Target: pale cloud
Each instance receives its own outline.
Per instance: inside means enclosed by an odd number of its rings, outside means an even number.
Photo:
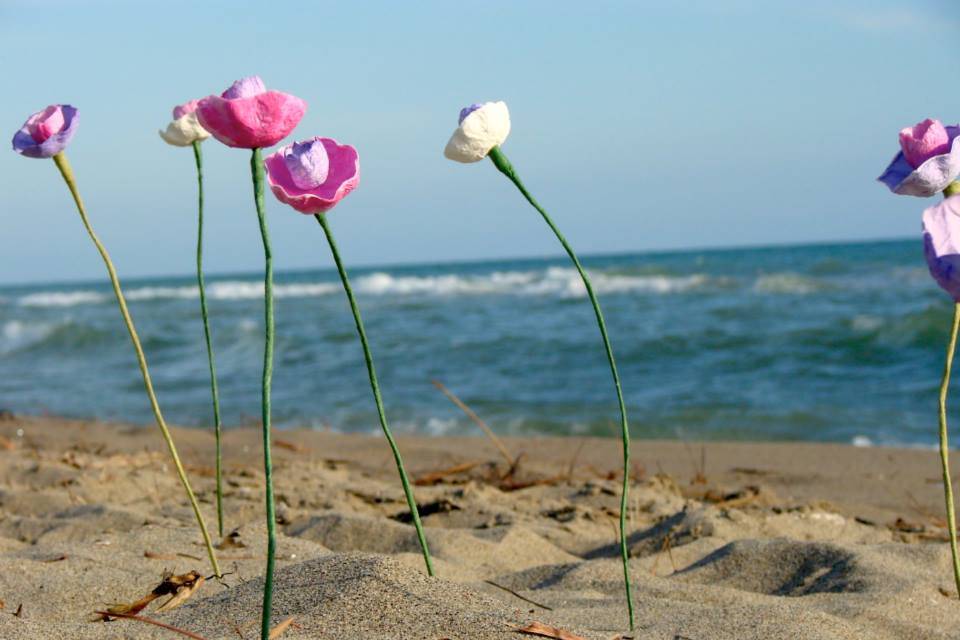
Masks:
[[[930,31],[955,30],[960,29],[960,20],[946,15],[942,15],[912,7],[882,7],[877,8],[838,12],[838,16],[843,23],[858,30],[877,32]]]

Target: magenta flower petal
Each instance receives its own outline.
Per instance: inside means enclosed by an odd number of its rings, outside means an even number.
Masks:
[[[923,214],[923,227],[924,253],[931,275],[942,288],[949,293],[954,300],[960,302],[960,196],[953,196],[945,199],[937,205],[926,209]]]
[[[50,106],[43,110],[32,115],[16,133],[13,138],[12,143],[13,150],[22,155],[34,158],[49,158],[64,150],[69,143],[76,131],[79,121],[77,109],[69,105],[58,105]]]
[[[272,146],[290,134],[302,118],[306,110],[306,103],[299,98],[282,92],[265,90],[262,81],[255,77],[239,80],[221,96],[209,96],[199,102],[196,112],[201,125],[222,143],[235,148],[262,148]]]
[[[359,179],[359,158],[356,149],[349,145],[341,145],[331,138],[317,137],[286,146],[267,157],[264,162],[270,187],[277,199],[289,205],[299,212],[312,215],[326,212],[331,209],[357,186]],[[302,184],[316,184],[306,189],[297,183]],[[320,159],[323,153],[326,157],[326,165]],[[291,171],[291,166],[295,169],[296,177]]]
[[[929,158],[916,168],[911,165],[902,151],[896,155],[878,180],[886,185],[895,194],[922,197],[930,197],[939,193],[960,176],[960,125],[945,127],[950,143],[949,152]]]

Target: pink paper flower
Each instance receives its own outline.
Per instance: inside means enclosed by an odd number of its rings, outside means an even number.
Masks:
[[[308,140],[287,145],[266,158],[264,162],[270,187],[277,199],[289,205],[299,212],[312,215],[326,212],[331,209],[357,186],[359,179],[359,162],[357,150],[349,145],[341,145],[331,138],[314,137]]]
[[[912,167],[917,168],[927,160],[937,155],[948,153],[950,149],[950,137],[946,129],[939,120],[927,119],[913,126],[905,128],[899,134],[900,145],[905,158]]]
[[[878,180],[886,185],[894,194],[922,197],[931,197],[941,192],[960,175],[960,125],[944,127],[939,121],[928,119],[912,127],[904,128],[900,133],[901,152],[896,155]]]
[[[259,77],[253,76],[237,81],[220,96],[210,96],[201,100],[197,106],[196,111],[200,124],[218,140],[231,147],[255,149],[272,146],[291,133],[306,112],[306,102],[292,95],[276,91],[268,91]]]
[[[64,150],[69,143],[77,129],[79,119],[77,109],[69,105],[62,105],[58,104],[49,106],[43,110],[31,115],[15,135],[12,142],[13,150],[22,155],[34,158],[50,158]]]

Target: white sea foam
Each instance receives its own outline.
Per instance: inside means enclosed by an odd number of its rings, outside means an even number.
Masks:
[[[874,443],[872,439],[866,436],[862,435],[857,435],[852,438],[851,442],[852,446],[857,447],[864,448],[873,447]]]
[[[853,317],[851,321],[851,327],[857,331],[869,332],[880,328],[884,323],[883,319],[877,316],[873,315],[860,314]]]
[[[381,272],[359,278],[357,288],[360,292],[373,295],[473,295],[496,294],[527,295],[558,295],[564,297],[583,297],[587,293],[578,272],[572,268],[551,267],[544,271],[500,272],[475,276],[446,275],[438,276],[395,276]],[[598,272],[591,277],[594,287],[598,293],[644,292],[662,294],[687,291],[707,286],[709,279],[704,273],[685,276],[647,275],[631,276]]]
[[[475,275],[446,274],[438,275],[396,275],[385,272],[375,272],[355,279],[355,288],[360,294],[392,296],[523,295],[531,296],[552,295],[563,297],[582,297],[587,294],[578,272],[574,268],[550,267],[545,270],[509,271]],[[705,288],[716,280],[703,273],[679,276],[610,274],[599,271],[590,274],[597,293],[630,293],[672,294]],[[41,307],[65,307],[112,302],[113,297],[111,292],[88,290],[38,292],[19,297],[18,302],[21,306]],[[263,283],[258,280],[230,280],[213,282],[207,285],[207,297],[212,300],[258,300],[264,295]],[[184,286],[145,286],[128,289],[125,293],[127,299],[134,302],[169,299],[196,299],[200,294],[196,285]],[[340,293],[341,284],[335,281],[276,283],[274,293],[276,298],[301,298],[318,297]]]
[[[763,275],[758,277],[753,285],[754,291],[764,293],[805,295],[813,293],[823,289],[825,285],[817,279],[790,272],[782,272]]]
[[[42,341],[61,325],[54,323],[32,322],[25,322],[18,320],[9,320],[0,327],[0,353],[5,353]]]
[[[19,298],[18,303],[23,306],[50,307],[66,307],[87,304],[94,304],[102,302],[108,299],[107,295],[93,291],[74,291],[60,292],[55,291],[51,292],[41,292],[27,295]]]

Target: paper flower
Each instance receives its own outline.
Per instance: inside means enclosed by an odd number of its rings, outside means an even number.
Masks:
[[[448,159],[465,163],[477,162],[485,158],[491,149],[502,144],[507,138],[510,132],[510,118],[507,106],[503,101],[474,104],[461,110],[459,118],[459,125],[447,143],[444,154]]]
[[[306,102],[292,95],[277,91],[268,91],[259,76],[252,76],[237,81],[220,96],[210,96],[200,101],[196,111],[200,124],[218,140],[231,147],[252,149],[272,146],[288,135],[297,125],[306,111]]]
[[[945,199],[937,205],[925,210],[922,217],[923,227],[924,253],[932,277],[954,300],[960,302],[960,196],[953,196]]]
[[[199,101],[193,100],[173,108],[173,120],[168,125],[165,131],[158,131],[161,138],[170,145],[183,147],[191,145],[195,142],[201,142],[209,138],[210,134],[199,122],[196,112]]]
[[[331,138],[315,137],[308,140],[287,145],[266,158],[265,163],[268,182],[273,193],[278,199],[304,214],[321,214],[331,209],[357,186],[359,179],[359,162],[357,150],[349,145],[341,145]]]
[[[576,254],[548,213],[535,199],[524,185],[513,166],[500,147],[510,133],[510,120],[506,104],[502,102],[488,102],[481,104],[474,104],[460,111],[460,126],[451,137],[444,151],[446,158],[461,162],[475,162],[488,157],[496,168],[509,179],[528,202],[542,217],[565,250],[579,274],[593,309],[610,368],[614,390],[620,409],[623,462],[621,505],[619,517],[619,537],[624,579],[624,585],[630,629],[634,630],[635,622],[629,564],[626,520],[630,480],[630,433],[625,400],[612,349],[600,306],[587,273]]]
[[[128,307],[116,270],[108,251],[94,230],[81,197],[73,169],[65,151],[78,126],[78,110],[70,105],[52,105],[30,116],[13,138],[13,150],[26,157],[51,159],[65,182],[75,204],[86,234],[95,246],[103,261],[124,323],[134,348],[144,386],[155,420],[169,451],[175,468],[197,521],[215,577],[222,577],[212,540],[207,529],[199,503],[191,486],[156,397],[145,354]]]
[[[894,158],[878,180],[886,185],[894,194],[922,197],[930,197],[939,193],[960,176],[960,125],[944,127],[939,121],[928,119],[911,128],[907,128],[900,132],[901,151]]]
[[[76,131],[79,121],[77,109],[69,105],[62,105],[58,104],[49,106],[45,109],[30,116],[24,124],[15,134],[12,141],[13,150],[22,155],[33,158],[50,158],[64,150],[69,143]]]

